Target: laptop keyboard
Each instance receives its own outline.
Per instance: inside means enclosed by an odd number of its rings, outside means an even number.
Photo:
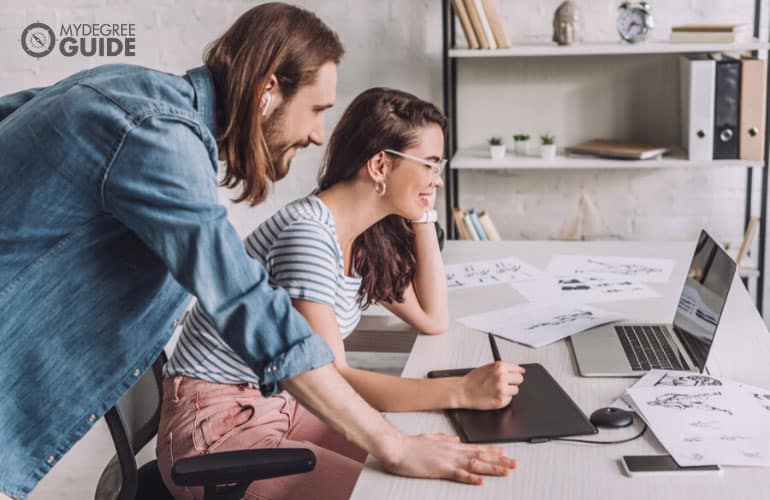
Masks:
[[[653,325],[649,326],[635,326],[621,325],[614,328],[633,370],[668,369],[681,370],[685,369],[667,341],[662,327]]]

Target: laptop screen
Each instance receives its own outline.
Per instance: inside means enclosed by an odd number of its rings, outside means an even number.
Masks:
[[[679,339],[698,368],[703,371],[706,361],[727,297],[736,269],[735,261],[703,230],[700,235],[690,267],[688,271],[673,323],[674,329]]]

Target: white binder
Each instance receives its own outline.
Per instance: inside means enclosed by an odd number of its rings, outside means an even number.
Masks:
[[[713,156],[714,114],[716,69],[714,61],[706,57],[692,56],[681,56],[680,63],[681,113],[681,133],[683,145],[687,151],[689,160],[711,160]]]

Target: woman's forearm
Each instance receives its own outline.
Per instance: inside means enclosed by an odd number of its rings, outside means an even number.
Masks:
[[[435,325],[436,333],[445,331],[448,325],[448,295],[446,277],[434,224],[414,224],[416,260],[415,275],[413,281],[413,286],[418,300],[425,313]]]
[[[396,377],[369,371],[345,367],[340,369],[341,374],[356,391],[373,407],[381,411],[398,412],[434,410],[450,408],[457,408],[465,406],[463,388],[463,379],[459,377],[452,377],[433,379],[417,379]]]

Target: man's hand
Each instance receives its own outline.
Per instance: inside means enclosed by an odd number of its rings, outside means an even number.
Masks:
[[[302,404],[338,432],[382,462],[388,472],[411,477],[447,479],[472,484],[481,484],[483,475],[507,475],[516,465],[515,461],[505,456],[501,448],[487,445],[471,445],[459,443],[458,438],[442,435],[405,436],[396,429],[358,395],[339,373],[334,366],[330,364],[283,381],[282,385]]]
[[[485,475],[498,476],[507,476],[517,465],[516,461],[506,456],[501,448],[489,445],[472,445],[460,443],[459,438],[442,434],[407,436],[401,435],[400,458],[385,464],[386,470],[395,474],[411,477],[446,479],[458,482],[477,485],[483,484]]]

